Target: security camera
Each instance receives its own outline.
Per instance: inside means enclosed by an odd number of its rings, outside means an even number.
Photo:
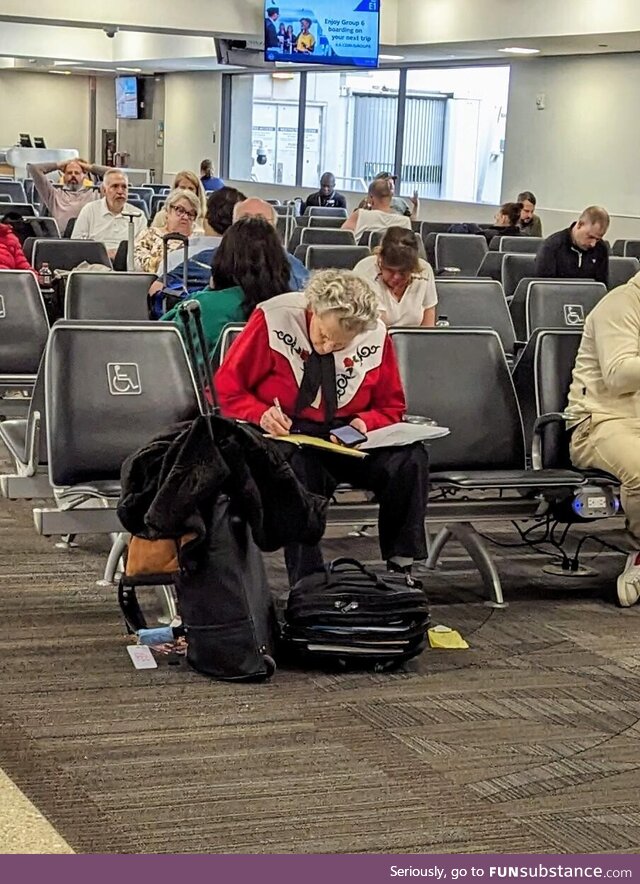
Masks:
[[[113,39],[118,31],[117,27],[113,28],[105,28],[104,31],[107,37]]]

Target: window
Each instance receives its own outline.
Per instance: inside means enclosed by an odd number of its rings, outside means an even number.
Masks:
[[[421,197],[470,202],[500,203],[509,80],[509,67],[493,67],[409,70],[407,76],[402,171],[403,192],[417,191]]]
[[[273,76],[269,74],[232,76],[231,97],[232,102],[229,153],[229,176],[233,179],[288,185],[296,185],[296,170],[299,110],[300,74],[284,73]]]
[[[379,172],[394,169],[398,105],[399,71],[386,71],[364,72],[331,72],[311,73],[307,75],[305,130],[305,145],[303,162],[302,185],[315,188],[323,171],[335,173],[338,189],[365,192],[371,178]]]
[[[370,180],[380,171],[393,170],[400,176],[402,194],[409,195],[416,190],[421,198],[494,203],[500,202],[510,67],[506,66],[360,71],[276,72],[256,75],[228,75],[232,100],[227,133],[228,168],[223,171],[232,179],[316,188],[323,171],[334,172],[338,189],[365,193]],[[304,125],[299,125],[302,101]],[[403,108],[399,108],[399,94],[404,96]],[[398,118],[404,122],[399,132]]]

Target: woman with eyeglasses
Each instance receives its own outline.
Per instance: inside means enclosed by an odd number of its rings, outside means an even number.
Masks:
[[[193,234],[194,225],[199,213],[200,206],[198,198],[191,190],[180,189],[172,192],[166,201],[166,222],[164,227],[157,228],[149,227],[140,234],[135,241],[134,256],[136,270],[147,272],[156,273],[162,260],[163,254],[163,237],[169,233],[179,233],[189,237]],[[169,251],[183,247],[178,240],[171,240],[168,245]]]
[[[198,198],[200,205],[197,219],[194,226],[194,235],[210,235],[210,231],[207,230],[206,219],[207,203],[203,184],[195,172],[188,170],[184,170],[176,173],[172,187],[171,192],[184,189],[192,191]],[[162,228],[166,225],[167,216],[165,203],[164,207],[158,211],[152,220],[149,226]]]
[[[433,270],[427,262],[419,257],[418,241],[414,231],[399,227],[390,227],[384,236],[380,246],[374,254],[360,261],[354,268],[354,272],[369,283],[377,294],[381,318],[386,326],[411,326],[434,327],[436,318],[437,294]]]

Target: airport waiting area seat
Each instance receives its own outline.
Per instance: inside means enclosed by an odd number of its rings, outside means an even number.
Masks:
[[[545,279],[525,278],[519,282],[510,305],[511,313],[517,338],[526,342],[537,328],[550,328],[581,329],[588,314],[607,292],[605,284],[590,280]]]
[[[1,180],[0,183],[0,193],[9,196],[14,203],[27,203],[27,198],[23,184],[18,181]]]
[[[94,272],[72,271],[67,278],[65,297],[64,319],[132,321],[149,319],[148,289],[156,279],[155,274],[136,272]]]
[[[300,245],[324,245],[355,246],[356,242],[353,232],[349,230],[336,229],[319,227],[310,227],[300,228]]]
[[[501,284],[495,280],[476,278],[465,279],[438,277],[435,282],[438,295],[437,316],[438,320],[454,328],[486,328],[495,330],[499,336],[508,360],[514,360],[516,353],[516,336],[508,305]]]
[[[44,536],[92,533],[111,534],[122,531],[114,508],[120,492],[120,470],[125,459],[162,431],[182,421],[194,418],[201,409],[191,366],[178,328],[170,323],[60,320],[52,329],[45,352],[45,400],[49,480],[57,507],[36,507],[33,512],[36,530]]]
[[[310,270],[316,270],[333,268],[353,270],[359,261],[370,255],[369,248],[362,246],[347,246],[313,245],[306,248],[305,266]]]
[[[525,278],[529,278],[533,276],[536,258],[536,254],[518,253],[504,253],[501,269],[501,279],[505,294],[508,300],[512,298],[521,279]]]
[[[44,302],[34,274],[28,271],[0,270],[0,418],[25,417],[28,411],[30,398],[49,332],[49,323]],[[28,395],[16,398],[22,391]]]
[[[300,226],[306,226],[311,228],[340,229],[344,223],[344,219],[342,216],[338,217],[312,214],[307,216],[300,216],[296,218],[296,223]]]
[[[431,418],[451,430],[450,435],[430,444],[432,497],[428,513],[428,524],[440,523],[444,525],[431,545],[428,566],[434,568],[449,540],[454,538],[463,545],[479,569],[492,605],[502,608],[504,600],[500,579],[492,557],[474,526],[476,521],[515,520],[539,516],[572,497],[587,481],[580,472],[570,469],[529,469],[522,418],[510,372],[499,336],[494,330],[432,329],[390,329],[406,394],[408,413]]]
[[[610,256],[609,261],[609,276],[608,289],[612,290],[627,283],[632,277],[640,271],[640,260],[635,257]]]
[[[305,208],[304,215],[319,217],[321,216],[326,217],[343,218],[341,219],[346,220],[348,216],[347,210],[339,207],[319,207],[311,206]]]
[[[618,239],[613,244],[611,250],[611,256],[630,257],[640,259],[640,240],[626,239]]]
[[[104,243],[87,240],[56,239],[45,238],[36,240],[33,245],[33,265],[38,271],[43,263],[47,263],[52,271],[59,270],[65,270],[70,271],[84,261],[93,264],[102,264],[108,268],[112,266]]]
[[[11,499],[47,498],[51,496],[47,467],[46,424],[45,397],[44,361],[43,355],[37,374],[26,418],[17,418],[0,422],[0,440],[5,446],[13,462],[13,469],[8,473],[0,475],[0,491],[4,497]]]
[[[490,242],[489,247],[490,251],[536,254],[545,240],[540,237],[516,236],[495,236]]]
[[[435,259],[434,269],[436,273],[446,272],[459,274],[463,276],[476,276],[488,249],[485,237],[469,234],[460,234],[438,233],[435,236],[434,261]]]

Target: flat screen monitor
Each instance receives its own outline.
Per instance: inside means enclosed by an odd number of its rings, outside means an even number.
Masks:
[[[136,77],[117,77],[115,81],[116,95],[116,116],[120,119],[138,119],[138,86]]]
[[[293,62],[299,64],[334,65],[373,68],[378,66],[380,0],[307,0],[312,5],[306,6],[293,0],[281,4],[265,0],[265,60],[269,62]]]

